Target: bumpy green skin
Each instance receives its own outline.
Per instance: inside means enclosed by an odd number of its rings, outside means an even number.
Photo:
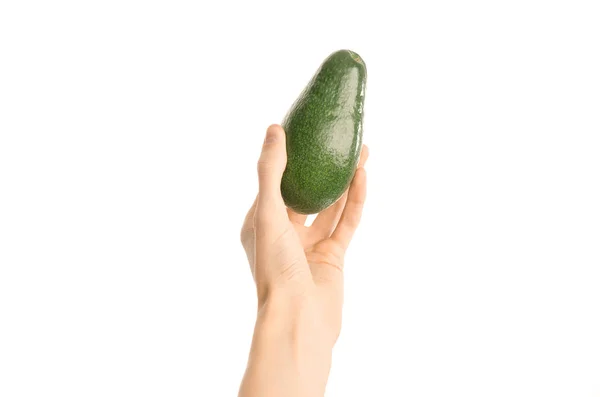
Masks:
[[[285,204],[296,212],[303,214],[312,214],[320,212],[337,201],[347,189],[353,177],[360,155],[362,144],[363,111],[367,73],[365,64],[358,54],[348,50],[340,50],[330,55],[322,64],[285,117],[282,125],[286,133],[287,157],[287,165],[282,179],[281,190]]]

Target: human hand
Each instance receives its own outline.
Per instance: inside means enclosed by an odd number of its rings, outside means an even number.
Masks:
[[[342,274],[345,252],[359,223],[366,196],[366,172],[363,168],[368,156],[368,148],[364,144],[356,172],[349,190],[334,204],[319,214],[310,227],[304,226],[307,217],[286,208],[280,193],[281,178],[286,166],[285,133],[279,125],[271,125],[268,130],[258,164],[259,186],[259,193],[247,214],[241,232],[241,241],[246,253],[256,284],[260,307],[264,304],[270,294],[292,298],[315,294],[322,295],[323,304],[330,305],[327,317],[335,320],[332,329],[339,332],[342,297]]]
[[[359,223],[366,196],[366,172],[363,168],[368,156],[368,148],[363,146],[360,161],[349,189],[337,202],[319,214],[310,227],[304,226],[307,217],[286,208],[281,195],[280,186],[287,159],[286,152],[285,133],[279,125],[271,125],[268,130],[258,164],[259,192],[245,219],[241,232],[241,238],[257,288],[259,314],[248,369],[239,395],[262,395],[248,392],[262,386],[254,379],[259,378],[257,367],[270,367],[264,362],[265,350],[270,350],[263,335],[269,334],[272,341],[274,328],[277,338],[294,344],[293,349],[300,349],[306,354],[307,376],[312,381],[302,381],[302,387],[315,383],[315,390],[323,389],[328,375],[331,350],[340,332],[343,295],[343,268],[345,252]],[[281,372],[288,362],[288,358],[278,357],[276,370]],[[298,381],[297,377],[291,376],[286,387]],[[298,374],[297,363],[292,362],[293,372]],[[315,394],[307,392],[299,395],[319,395],[320,391]],[[289,389],[284,387],[285,395],[291,395]],[[264,370],[273,374],[274,368]],[[253,360],[257,355],[264,358]],[[287,377],[280,373],[279,379]],[[280,334],[291,336],[291,340]]]

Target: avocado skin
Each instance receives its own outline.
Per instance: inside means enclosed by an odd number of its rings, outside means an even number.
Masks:
[[[301,214],[313,214],[322,211],[337,201],[347,189],[352,179],[359,160],[362,144],[363,122],[363,111],[366,83],[366,65],[359,55],[349,50],[339,50],[327,57],[286,115],[282,123],[286,134],[287,164],[282,178],[281,191],[286,206]]]

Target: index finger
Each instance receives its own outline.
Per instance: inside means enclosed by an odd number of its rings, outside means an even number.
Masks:
[[[344,251],[348,247],[355,231],[359,224],[362,214],[363,207],[366,199],[366,170],[362,167],[357,169],[349,190],[347,200],[339,222],[330,238],[343,247]]]

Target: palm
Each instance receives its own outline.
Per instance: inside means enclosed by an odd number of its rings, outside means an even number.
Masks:
[[[296,232],[299,241],[302,246],[311,275],[318,292],[322,297],[321,304],[324,310],[326,321],[330,325],[336,340],[341,326],[341,310],[343,299],[343,276],[342,271],[347,239],[338,235],[339,228],[337,226],[346,206],[362,206],[362,200],[358,200],[351,194],[349,200],[347,192],[333,205],[318,215],[311,226],[305,226],[306,216],[297,214],[288,209],[289,220]],[[346,211],[346,216],[354,211]]]

